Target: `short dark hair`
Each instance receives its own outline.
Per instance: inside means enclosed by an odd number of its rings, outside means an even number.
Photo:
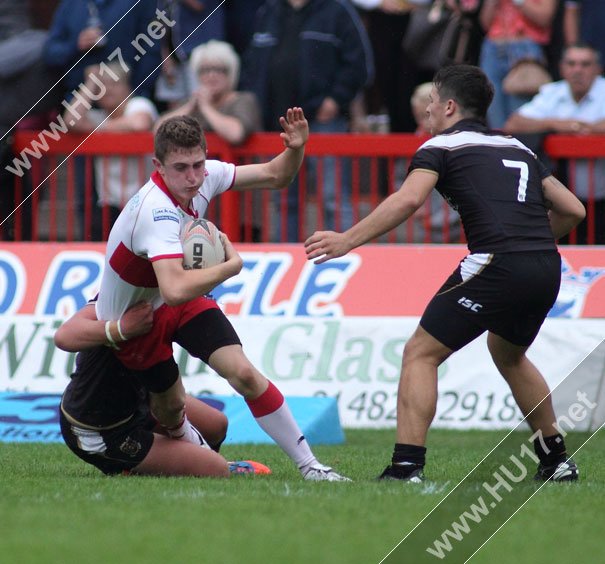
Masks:
[[[440,100],[454,99],[460,107],[461,113],[466,117],[474,117],[485,121],[488,108],[493,100],[494,92],[493,86],[485,74],[479,67],[465,64],[444,66],[436,72],[433,79],[433,83],[439,95]]]
[[[600,66],[601,64],[601,55],[598,49],[592,44],[588,42],[579,41],[575,43],[565,46],[561,54],[561,61],[563,61],[571,49],[583,49],[591,51],[594,55],[596,64]]]
[[[207,146],[205,136],[200,123],[195,119],[189,116],[175,116],[163,122],[155,134],[154,141],[154,152],[157,159],[163,163],[165,158],[168,153],[181,149],[192,149],[200,147],[206,152]]]

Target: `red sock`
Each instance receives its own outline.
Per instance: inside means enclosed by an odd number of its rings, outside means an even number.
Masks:
[[[284,398],[282,394],[274,384],[269,381],[269,387],[260,396],[255,399],[247,399],[245,400],[248,405],[250,410],[255,418],[262,417],[274,412],[281,407],[284,402]]]

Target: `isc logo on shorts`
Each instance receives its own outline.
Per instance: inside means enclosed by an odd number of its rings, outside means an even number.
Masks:
[[[474,312],[478,312],[483,306],[480,304],[475,302],[465,297],[463,297],[458,300],[458,303],[462,305],[464,307]]]

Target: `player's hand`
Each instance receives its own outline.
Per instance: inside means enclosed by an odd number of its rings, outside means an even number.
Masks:
[[[328,260],[342,256],[348,253],[351,249],[346,239],[345,234],[332,231],[317,231],[305,241],[304,245],[308,260],[314,260],[315,264],[321,264]]]
[[[153,308],[151,304],[146,302],[138,302],[126,311],[120,319],[120,325],[123,336],[128,339],[148,333],[151,329],[153,325]]]
[[[287,148],[298,149],[305,145],[309,136],[309,127],[303,111],[301,107],[296,107],[287,109],[286,116],[279,118],[280,124],[284,131],[279,135]]]
[[[225,252],[225,262],[230,264],[233,270],[233,276],[237,275],[241,270],[243,266],[243,261],[241,257],[225,234],[221,232],[220,236]]]

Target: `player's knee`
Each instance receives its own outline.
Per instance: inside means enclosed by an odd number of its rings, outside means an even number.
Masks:
[[[418,361],[427,361],[432,360],[433,356],[434,356],[420,337],[413,335],[406,343],[404,347],[403,358],[403,363],[406,364],[412,363]]]
[[[503,370],[518,366],[524,362],[526,358],[524,350],[520,348],[511,346],[503,346],[492,339],[488,338],[488,349],[494,363],[499,370]]]

